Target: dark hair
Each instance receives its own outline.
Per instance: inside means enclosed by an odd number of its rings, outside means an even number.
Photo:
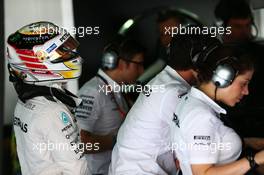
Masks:
[[[240,19],[251,18],[253,24],[254,19],[253,18],[252,12],[249,5],[247,1],[243,0],[220,0],[218,4],[216,5],[214,13],[216,18],[222,20],[225,26],[227,25],[228,21],[232,18],[238,18]]]
[[[255,59],[253,55],[252,55],[248,52],[240,49],[236,46],[232,45],[219,45],[221,46],[217,47],[209,53],[203,63],[200,63],[198,78],[199,83],[210,82],[212,78],[214,71],[219,64],[227,64],[231,66],[236,72],[236,76],[244,73],[249,70],[254,70],[254,65]]]
[[[134,40],[130,39],[131,40],[127,40],[122,43],[121,44],[120,46],[119,57],[125,60],[132,60],[135,55],[141,53],[145,54],[145,48],[138,42]]]
[[[184,35],[176,35],[176,36],[172,38],[172,40],[170,44],[170,51],[168,65],[172,67],[173,69],[177,70],[181,70],[196,69],[196,63],[195,56],[201,52],[204,48],[216,43],[220,43],[220,42],[217,38],[209,36],[210,35],[205,35],[199,34],[201,35],[195,34],[186,34]]]
[[[140,43],[135,40],[126,38],[121,38],[123,39],[117,39],[111,42],[105,47],[104,52],[113,51],[118,54],[118,58],[122,58],[124,60],[128,60],[128,61],[132,60],[135,55],[141,53],[143,53],[144,54],[146,50],[145,49]]]
[[[160,23],[165,21],[169,19],[173,19],[179,21],[179,23],[183,23],[184,21],[184,17],[178,12],[174,10],[168,9],[164,10],[162,10],[158,12],[157,22]]]

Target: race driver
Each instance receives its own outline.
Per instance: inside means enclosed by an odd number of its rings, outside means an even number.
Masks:
[[[87,163],[83,155],[83,146],[79,141],[79,136],[75,118],[71,113],[71,109],[77,106],[81,100],[62,87],[71,79],[75,79],[79,77],[81,73],[81,57],[73,50],[77,48],[78,43],[65,29],[61,28],[50,22],[35,22],[21,28],[9,36],[7,42],[8,67],[10,75],[10,80],[13,84],[18,95],[18,101],[14,113],[13,123],[17,146],[17,152],[23,175],[83,175],[87,174]]]

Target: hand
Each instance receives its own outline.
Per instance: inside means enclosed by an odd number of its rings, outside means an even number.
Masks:
[[[178,159],[175,159],[175,165],[177,169],[180,169],[180,163]]]
[[[257,164],[261,165],[264,164],[264,150],[263,150],[259,152],[255,155],[255,160]]]

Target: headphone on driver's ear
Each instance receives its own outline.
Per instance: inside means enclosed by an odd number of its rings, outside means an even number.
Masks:
[[[231,56],[227,56],[223,58],[222,58],[216,62],[215,67],[212,71],[213,73],[211,80],[215,85],[218,88],[223,88],[227,87],[232,84],[233,81],[237,75],[237,71],[232,65],[232,63],[237,62],[237,57]],[[210,54],[211,54],[215,51],[222,46],[218,43],[216,43],[204,49],[203,50],[203,51],[199,53],[197,60],[196,58],[196,63],[201,64],[206,64],[208,58]]]

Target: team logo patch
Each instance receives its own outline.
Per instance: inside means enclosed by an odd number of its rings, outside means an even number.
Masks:
[[[64,124],[68,124],[70,121],[70,119],[68,115],[64,112],[62,112],[61,115],[60,119],[61,117],[61,119]]]

